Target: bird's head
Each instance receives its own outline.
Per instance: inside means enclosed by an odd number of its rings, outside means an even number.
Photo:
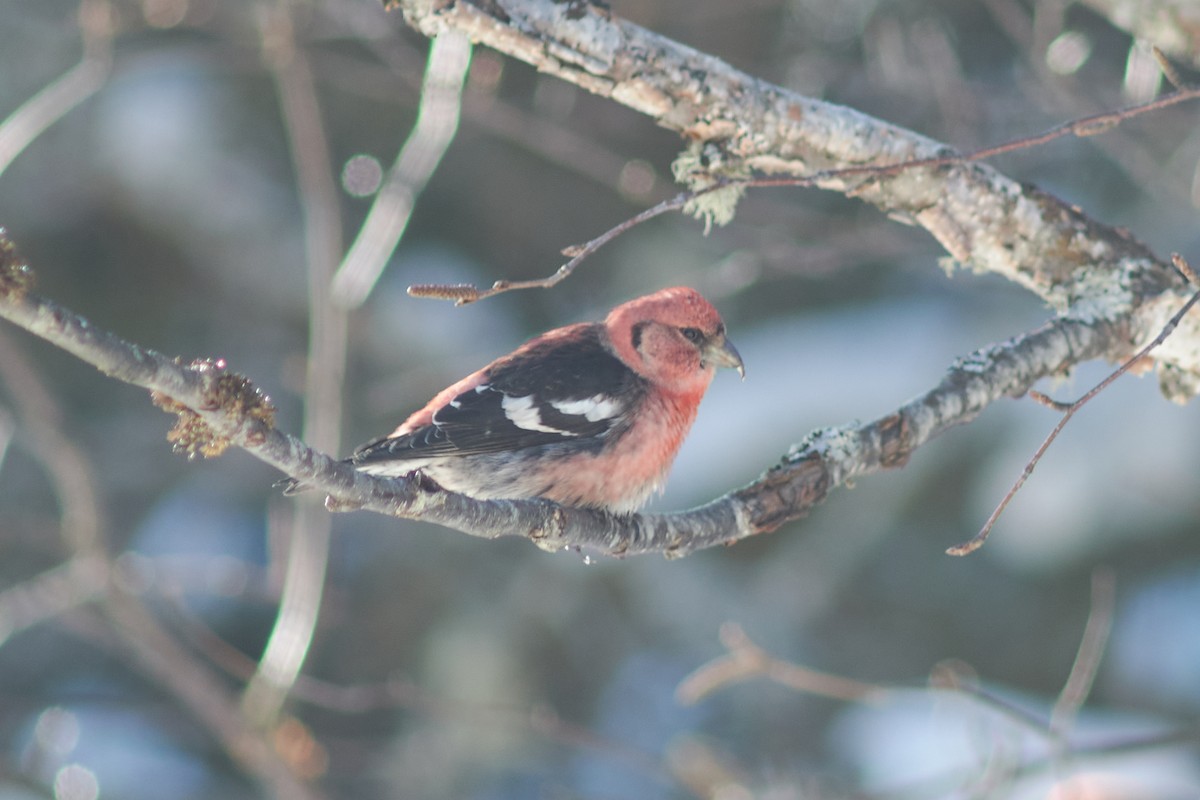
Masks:
[[[616,354],[635,371],[665,391],[680,394],[704,393],[717,367],[735,368],[744,378],[744,365],[738,351],[726,337],[725,326],[717,310],[695,290],[685,287],[674,287],[638,298],[614,308],[604,322],[608,335]]]

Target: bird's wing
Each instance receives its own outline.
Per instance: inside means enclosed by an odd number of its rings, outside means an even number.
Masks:
[[[391,461],[502,452],[571,441],[582,449],[601,448],[606,435],[624,422],[645,389],[645,380],[627,367],[601,343],[599,326],[581,326],[578,337],[533,342],[482,371],[480,383],[465,389],[433,411],[431,423],[400,435],[380,439],[358,448],[352,459],[356,465]]]

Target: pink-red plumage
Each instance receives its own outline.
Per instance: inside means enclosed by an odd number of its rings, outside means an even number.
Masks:
[[[634,510],[662,485],[718,365],[743,370],[741,358],[725,336],[725,327],[717,311],[693,289],[678,287],[644,296],[614,308],[602,323],[576,324],[548,332],[443,390],[386,437],[360,447],[348,461],[358,469],[375,475],[400,476],[418,470],[445,488],[480,499],[540,497],[564,504],[626,512]],[[293,482],[287,492],[303,488]]]

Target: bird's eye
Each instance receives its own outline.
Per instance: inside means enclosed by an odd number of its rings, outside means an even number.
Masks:
[[[680,329],[683,336],[691,342],[695,344],[698,344],[703,341],[704,335],[702,331],[693,327],[688,327]]]
[[[638,323],[633,326],[631,333],[631,343],[634,350],[640,350],[641,344],[646,323]]]

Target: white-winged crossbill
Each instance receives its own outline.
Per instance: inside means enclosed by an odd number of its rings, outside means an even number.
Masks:
[[[445,389],[387,436],[360,446],[346,462],[365,473],[397,477],[418,471],[446,489],[480,499],[544,498],[564,505],[598,508],[625,514],[638,508],[662,485],[718,366],[735,368],[744,376],[743,359],[726,337],[724,323],[715,308],[693,289],[677,286],[616,306],[601,323],[580,323],[546,332]],[[289,494],[307,488],[292,479],[284,491]]]

